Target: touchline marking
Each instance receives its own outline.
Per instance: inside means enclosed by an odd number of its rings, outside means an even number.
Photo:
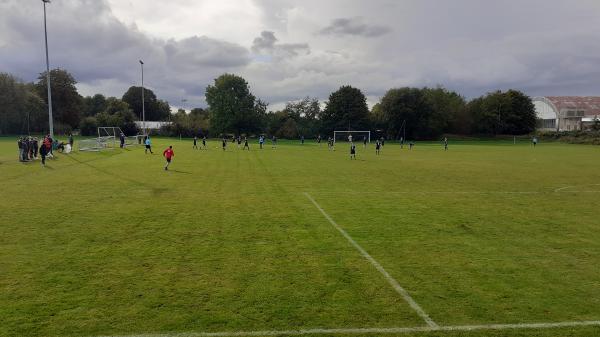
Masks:
[[[426,322],[429,327],[435,328],[439,327],[399,283],[367,252],[343,229],[334,221],[312,197],[311,195],[305,192],[304,194],[334,227],[348,240],[350,244],[354,246],[385,278],[388,282],[403,298],[418,315]]]
[[[348,192],[344,191],[336,192],[327,191],[325,192],[319,192],[319,194],[328,194],[332,195],[341,194],[356,194],[360,195],[367,194],[373,194],[377,195],[382,194],[475,194],[479,195],[484,194],[541,194],[546,192],[538,191],[392,191],[370,192],[356,191],[352,192]]]
[[[124,335],[98,336],[96,337],[237,337],[270,336],[287,336],[310,335],[324,335],[328,334],[349,335],[372,334],[404,334],[417,332],[454,331],[500,330],[535,329],[546,329],[572,327],[600,326],[600,321],[572,321],[570,322],[542,323],[501,324],[476,325],[423,327],[367,328],[313,329],[285,330],[252,331],[212,332],[171,333]]]

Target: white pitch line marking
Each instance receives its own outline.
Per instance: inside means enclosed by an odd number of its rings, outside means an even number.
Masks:
[[[360,191],[350,192],[343,191],[337,192],[332,192],[328,191],[326,192],[320,192],[320,194],[360,194],[358,195],[367,194],[540,194],[545,192],[537,191],[392,191],[370,192],[364,192]]]
[[[554,192],[561,192],[565,190],[574,188],[579,187],[585,187],[600,186],[600,184],[591,184],[589,185],[584,185],[572,186],[568,186],[556,189]],[[581,193],[595,193],[600,192],[600,191],[566,191],[564,192]]]
[[[334,221],[312,197],[311,195],[305,192],[304,194],[333,226],[346,238],[348,242],[358,250],[385,278],[388,282],[402,297],[419,316],[426,322],[429,327],[437,328],[438,326],[410,295],[381,265],[352,238],[349,234]]]
[[[555,194],[556,193],[563,191],[563,190],[575,187],[576,186],[565,186],[567,187],[562,187],[554,190]]]
[[[146,334],[126,335],[98,336],[96,337],[242,337],[275,336],[323,335],[329,334],[348,335],[373,334],[404,334],[417,332],[454,331],[498,330],[539,329],[547,329],[571,327],[584,327],[595,326],[600,327],[600,321],[572,321],[568,322],[540,323],[502,324],[473,325],[453,326],[420,327],[372,328],[352,328],[324,329],[320,328],[314,329],[284,330],[253,331],[221,332],[203,332]]]

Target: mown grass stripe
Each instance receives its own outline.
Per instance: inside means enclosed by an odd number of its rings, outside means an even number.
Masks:
[[[399,283],[367,252],[341,227],[329,216],[310,194],[304,193],[305,195],[325,217],[348,241],[353,246],[381,273],[388,282],[403,298],[418,315],[426,322],[429,327],[436,327],[438,326],[421,307]]]

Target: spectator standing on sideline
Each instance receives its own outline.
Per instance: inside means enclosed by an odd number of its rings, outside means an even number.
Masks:
[[[36,137],[33,138],[33,142],[34,158],[37,159],[38,157],[38,153],[39,145],[38,138]]]

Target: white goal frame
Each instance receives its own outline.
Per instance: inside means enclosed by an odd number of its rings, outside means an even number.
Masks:
[[[366,131],[334,131],[334,135],[333,140],[335,144],[337,142],[336,137],[339,134],[349,134],[347,135],[356,134],[367,134],[368,136],[368,143],[372,142],[371,141],[371,131]],[[353,139],[353,143],[354,142],[357,140]]]

